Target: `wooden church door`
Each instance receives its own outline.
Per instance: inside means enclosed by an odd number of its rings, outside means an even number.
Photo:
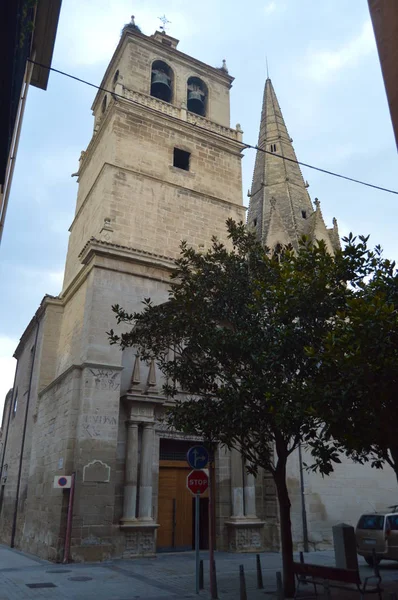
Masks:
[[[186,452],[193,443],[177,440],[161,440],[159,470],[158,505],[158,514],[157,521],[159,525],[157,532],[157,551],[185,551],[194,549],[194,499],[186,486],[187,477],[191,469],[186,462]],[[208,492],[201,497],[200,506],[201,521],[200,526],[200,544],[203,549],[208,548]]]

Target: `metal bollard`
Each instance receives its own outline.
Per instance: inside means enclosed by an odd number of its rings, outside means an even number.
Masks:
[[[332,599],[331,598],[330,590],[329,581],[325,581],[324,585],[324,589],[325,595],[327,599],[328,600]]]
[[[305,564],[304,558],[304,554],[301,550],[299,554],[300,556],[300,562],[301,564]],[[306,577],[304,576],[300,576],[300,580],[303,585],[307,585]]]
[[[240,593],[240,597],[239,595],[240,600],[247,600],[246,584],[245,580],[244,567],[245,566],[241,565],[239,567],[239,577]]]
[[[214,559],[213,561],[213,573],[214,577],[213,586],[213,595],[212,600],[217,600],[218,598],[217,576],[216,569],[216,563]]]
[[[372,555],[373,569],[376,576],[376,577],[380,577],[379,567],[378,564],[375,550],[373,547],[372,551]]]
[[[284,600],[284,593],[283,588],[282,577],[281,572],[276,572],[276,583],[277,599],[280,600]]]
[[[204,589],[204,568],[203,559],[200,560],[199,569],[199,589],[202,590]]]
[[[257,576],[257,589],[262,589],[264,588],[263,581],[261,565],[260,559],[260,555],[258,554],[256,554],[256,558]]]

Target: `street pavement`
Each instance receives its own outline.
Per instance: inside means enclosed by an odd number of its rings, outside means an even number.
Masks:
[[[195,592],[195,557],[194,552],[166,554],[160,554],[152,559],[116,560],[100,563],[90,563],[61,565],[48,562],[10,548],[0,545],[0,600],[51,599],[98,600],[133,600],[138,599],[159,600],[175,600],[185,598],[209,600],[208,552],[200,552],[204,562],[204,579],[205,589],[197,596]],[[222,600],[239,600],[239,566],[244,565],[247,593],[247,600],[274,600],[276,596],[276,572],[281,570],[281,559],[279,553],[261,553],[261,560],[264,589],[259,591],[256,586],[256,556],[252,554],[233,554],[219,552],[215,554],[217,571],[218,597]],[[398,562],[381,562],[380,569],[385,589],[384,598],[390,600],[390,592],[398,592]],[[334,566],[334,551],[311,552],[305,556],[305,562]],[[360,598],[358,593],[334,592],[332,597],[348,599]],[[362,578],[371,575],[373,570],[360,559],[360,569]]]

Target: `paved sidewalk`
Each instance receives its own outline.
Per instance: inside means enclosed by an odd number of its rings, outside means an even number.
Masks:
[[[133,600],[146,598],[150,600],[175,600],[185,598],[199,598],[195,593],[195,557],[193,552],[169,554],[160,554],[154,559],[116,560],[103,563],[91,563],[62,565],[54,564],[0,545],[0,600],[50,599],[93,600]],[[264,590],[256,590],[256,557],[252,554],[216,553],[218,590],[220,600],[239,600],[239,565],[244,564],[247,589],[247,600],[273,600],[276,596],[276,572],[281,570],[281,562],[280,555],[276,553],[262,553],[261,558],[264,586]],[[389,593],[393,591],[398,592],[398,563],[386,562],[381,564],[381,572],[385,589],[384,598],[389,599]],[[306,562],[334,566],[334,555],[333,551],[306,554]],[[201,552],[204,561],[205,589],[199,593],[200,600],[209,600],[208,565],[207,552]],[[358,593],[335,593],[333,597],[358,599]],[[365,577],[372,574],[372,570],[361,560],[361,575]]]

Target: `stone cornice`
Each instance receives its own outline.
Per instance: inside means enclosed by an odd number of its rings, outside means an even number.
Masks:
[[[117,371],[122,371],[123,367],[120,365],[115,365],[99,363],[92,362],[88,361],[80,364],[72,364],[68,367],[60,374],[49,384],[38,393],[38,397],[40,397],[47,392],[56,385],[68,375],[71,371],[76,370],[82,371],[85,368],[92,368],[107,369]]]
[[[120,261],[141,266],[156,268],[165,274],[163,276],[152,273],[139,272],[138,276],[162,282],[168,281],[170,273],[173,267],[173,260],[170,258],[131,248],[91,238],[85,245],[79,255],[84,263],[83,267],[66,287],[60,298],[60,300],[64,306],[85,281],[94,268],[100,268],[110,270],[116,270],[120,273],[133,274],[133,272],[121,267]],[[111,259],[120,262],[117,267],[113,268],[108,264],[102,264],[94,261],[98,258]]]
[[[166,397],[162,395],[155,395],[148,393],[149,394],[144,393],[132,392],[127,391],[126,393],[121,396],[121,400],[127,403],[149,404],[153,405],[164,404],[166,400]]]
[[[100,240],[92,237],[86,244],[78,256],[83,264],[88,264],[92,259],[94,255],[116,256],[121,259],[152,266],[156,266],[170,271],[174,268],[174,261],[169,257],[134,248]]]

